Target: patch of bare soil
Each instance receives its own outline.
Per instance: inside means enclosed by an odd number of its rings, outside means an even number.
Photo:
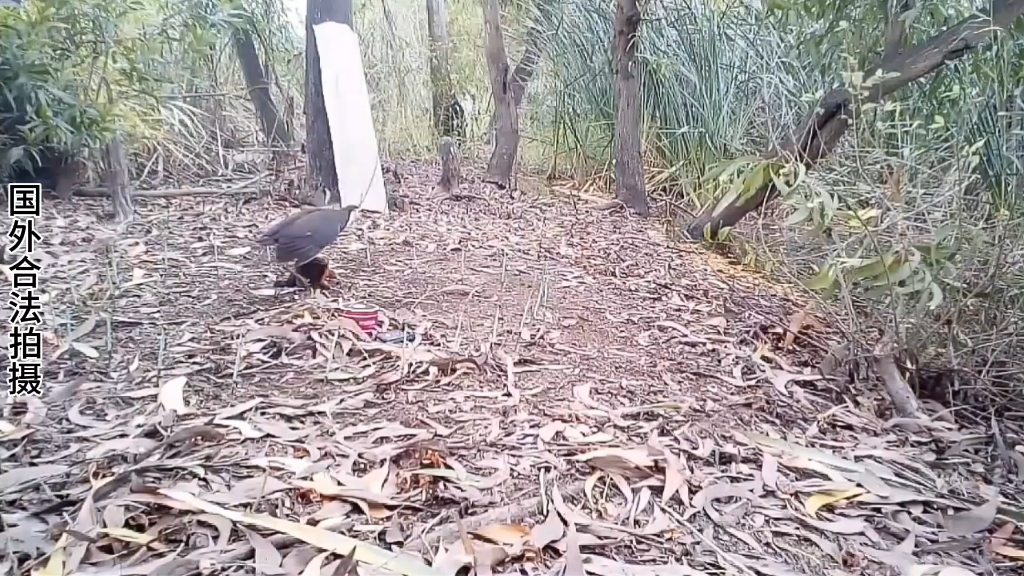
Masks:
[[[430,200],[436,169],[412,165],[402,169],[409,210],[387,216],[361,215],[326,254],[339,280],[321,294],[270,288],[285,272],[253,243],[260,230],[289,211],[285,204],[231,196],[139,201],[141,219],[118,236],[111,235],[100,201],[50,205],[40,223],[46,299],[48,397],[5,399],[0,434],[3,571],[45,574],[344,574],[354,563],[358,574],[538,574],[597,575],[985,573],[1024,557],[1014,543],[1015,503],[978,485],[977,479],[1012,481],[986,465],[985,446],[944,420],[886,423],[869,411],[878,396],[825,380],[815,368],[833,339],[799,297],[693,247],[671,245],[652,223],[588,207],[566,187],[512,198],[470,182],[472,195],[461,201]],[[365,335],[340,312],[352,300],[380,306],[389,329],[415,333],[414,345],[388,344]]]

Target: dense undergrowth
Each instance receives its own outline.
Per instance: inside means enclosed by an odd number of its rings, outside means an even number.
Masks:
[[[798,280],[837,305],[854,341],[868,329],[888,332],[925,365],[957,376],[943,380],[974,392],[982,381],[991,400],[1021,400],[1021,317],[1024,310],[1024,211],[1021,204],[1022,37],[1007,35],[985,52],[974,54],[909,87],[882,105],[866,108],[838,151],[785,195],[783,208],[744,223],[732,235],[744,262]],[[163,0],[32,0],[27,11],[0,10],[0,85],[30,105],[37,138],[88,151],[116,131],[130,136],[136,177],[153,185],[158,177],[184,181],[223,175],[238,167],[232,159],[260,145],[261,137],[230,42],[231,27],[245,26],[255,34],[278,106],[294,131],[301,134],[304,57],[298,27],[280,25],[299,4],[277,0],[167,2]],[[653,192],[695,210],[730,188],[743,173],[744,164],[722,171],[724,161],[757,154],[786,135],[825,91],[840,82],[855,87],[882,49],[883,5],[824,0],[780,3],[661,0],[647,3],[639,41],[646,162]],[[509,55],[518,60],[530,26],[546,31],[544,56],[528,91],[521,118],[523,170],[584,178],[607,173],[611,154],[613,107],[609,46],[613,17],[611,5],[587,0],[564,0],[555,11],[538,11],[533,0],[508,0],[503,5]],[[420,0],[357,1],[355,12],[383,155],[390,158],[431,156],[436,147],[431,129],[425,6]],[[451,0],[448,6],[454,85],[470,116],[470,155],[485,150],[491,109],[483,51],[483,23],[479,0]],[[920,42],[969,14],[970,3],[928,1],[906,16],[909,42]],[[723,177],[705,178],[716,166]],[[0,162],[17,161],[13,151]]]

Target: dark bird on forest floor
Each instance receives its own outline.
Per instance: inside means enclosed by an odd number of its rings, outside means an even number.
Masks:
[[[261,246],[273,246],[275,250],[275,257],[278,262],[293,262],[296,267],[296,275],[310,281],[298,272],[303,266],[312,261],[328,246],[334,243],[350,221],[353,211],[357,210],[358,206],[335,207],[337,205],[328,205],[320,207],[306,207],[274,224],[256,240]],[[325,204],[330,192],[325,190]]]

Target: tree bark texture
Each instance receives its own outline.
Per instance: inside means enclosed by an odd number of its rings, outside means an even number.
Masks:
[[[319,57],[313,26],[329,21],[346,24],[353,28],[353,12],[351,0],[307,0],[306,31],[306,91],[305,95],[306,125],[306,148],[310,190],[305,191],[315,200],[322,202],[323,195],[321,190],[330,190],[330,202],[340,202],[340,196],[333,147],[324,99]]]
[[[616,77],[615,88],[615,194],[617,199],[637,214],[646,217],[650,215],[643,173],[642,160],[640,89],[636,60],[636,37],[641,17],[637,0],[617,0],[614,23],[613,54],[614,69]]]
[[[547,46],[546,35],[551,32],[548,30],[553,15],[558,7],[558,0],[537,0],[538,17],[528,27],[524,40],[524,50],[523,54],[513,70],[510,81],[510,87],[513,98],[513,102],[517,109],[522,105],[527,89]],[[490,122],[492,137],[497,124],[497,109],[495,109]]]
[[[115,220],[119,223],[131,221],[134,217],[134,209],[131,185],[128,170],[127,156],[120,137],[116,137],[106,145],[104,153],[104,160],[106,171],[106,184],[112,199]]]
[[[292,143],[292,137],[273,100],[266,74],[263,67],[252,35],[249,30],[242,28],[236,28],[233,33],[233,41],[235,49],[243,74],[246,83],[248,94],[254,106],[262,129],[267,142],[274,147],[289,147]]]
[[[498,0],[482,0],[484,5],[485,29],[485,53],[490,76],[490,81],[497,119],[493,151],[490,157],[485,179],[503,189],[510,187],[512,175],[515,165],[520,137],[518,122],[518,112],[514,103],[511,88],[511,73],[505,48]]]
[[[1024,12],[1024,0],[996,0],[989,15],[973,15],[924,42],[914,45],[868,69],[864,74],[865,82],[878,74],[885,75],[879,80],[873,80],[858,100],[858,104],[875,103],[914,82],[940,69],[947,63],[960,58],[971,51],[990,44],[997,31],[1011,26]],[[855,114],[854,96],[848,89],[839,87],[825,94],[815,109],[811,110],[792,136],[763,154],[763,158],[768,160],[785,157],[794,158],[810,170],[833,149],[852,122]],[[712,239],[716,239],[721,229],[734,226],[746,215],[778,197],[779,193],[773,182],[760,187],[755,193],[739,198],[715,214],[717,203],[713,203],[689,225],[687,232],[692,239],[702,239],[706,227]]]
[[[466,138],[466,124],[464,110],[456,97],[451,75],[450,46],[445,0],[426,0],[430,59],[430,74],[432,89],[432,113],[436,134],[440,137],[454,138],[464,142]]]

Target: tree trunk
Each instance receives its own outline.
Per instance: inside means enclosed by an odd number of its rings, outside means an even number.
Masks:
[[[233,33],[233,40],[236,53],[239,60],[247,87],[248,94],[254,106],[265,137],[271,146],[284,148],[292,146],[292,137],[285,122],[281,117],[272,97],[269,84],[252,36],[249,30],[242,28],[236,28]]]
[[[613,50],[614,68],[616,76],[615,89],[616,110],[615,121],[615,194],[617,199],[637,214],[646,217],[650,215],[643,173],[641,149],[641,127],[640,90],[636,59],[636,37],[641,15],[636,0],[617,0],[614,24]]]
[[[455,94],[451,76],[450,51],[450,39],[447,24],[447,14],[444,0],[426,0],[430,58],[430,75],[432,87],[432,113],[436,134],[442,138],[449,137],[464,142],[466,138],[466,130],[465,113]]]
[[[537,0],[538,18],[529,25],[524,40],[524,52],[511,74],[510,87],[513,98],[513,102],[517,109],[522,106],[529,83],[533,76],[547,46],[546,38],[554,11],[558,8],[557,0]],[[490,122],[490,132],[492,139],[497,125],[497,109],[495,109]]]
[[[306,125],[306,148],[309,177],[309,191],[313,198],[323,198],[321,191],[330,190],[330,201],[335,203],[340,202],[340,196],[333,147],[324,99],[319,57],[313,26],[329,21],[346,24],[353,28],[353,17],[352,0],[307,0],[306,31],[306,91],[305,95]]]
[[[134,209],[131,184],[128,172],[127,156],[120,138],[116,137],[105,146],[106,184],[112,199],[115,219],[118,223],[125,223],[131,221],[134,216]]]
[[[970,51],[990,44],[997,30],[1009,28],[1024,12],[1024,0],[996,0],[990,15],[974,15],[925,41],[893,55],[889,61],[883,61],[867,70],[864,75],[865,81],[879,74],[885,76],[864,87],[858,103],[875,103],[911,83],[940,69],[948,62],[961,58]],[[833,149],[848,128],[855,113],[853,94],[845,88],[836,88],[824,95],[817,107],[811,110],[791,137],[761,156],[767,160],[786,157],[794,158],[810,169]],[[723,228],[735,226],[744,216],[778,197],[779,192],[772,182],[757,189],[754,193],[739,197],[716,214],[717,203],[711,204],[686,230],[692,239],[702,239],[706,228],[710,238],[715,239]]]
[[[495,184],[500,188],[509,188],[516,160],[520,136],[518,122],[518,112],[513,100],[511,88],[510,69],[504,44],[498,0],[483,0],[485,23],[485,53],[489,71],[492,92],[497,118],[493,150],[487,168],[486,181]]]

